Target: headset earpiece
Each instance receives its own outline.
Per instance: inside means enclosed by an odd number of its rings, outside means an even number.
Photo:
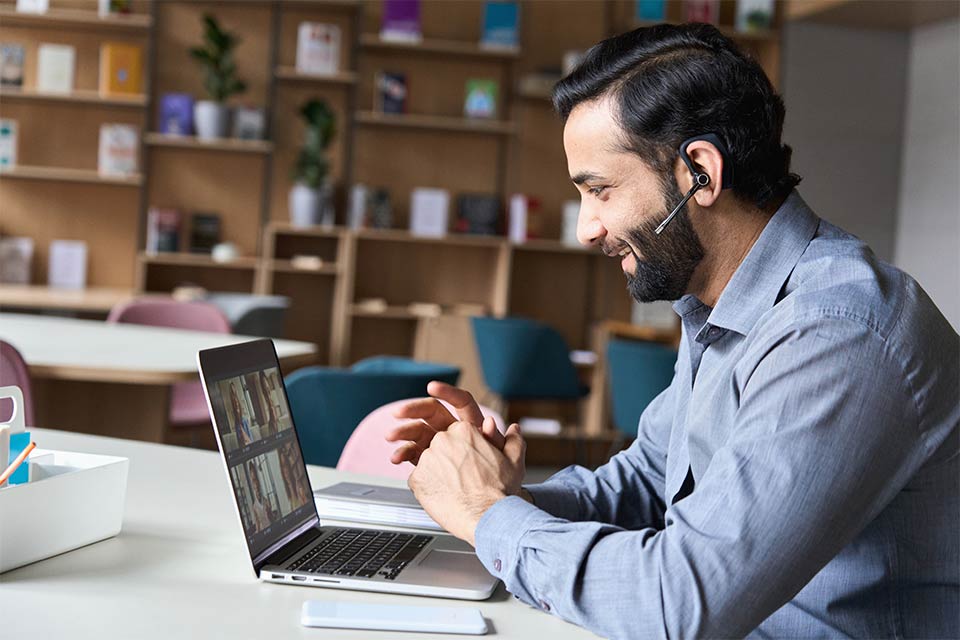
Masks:
[[[680,156],[690,171],[693,177],[693,184],[683,198],[657,228],[655,232],[658,236],[666,227],[695,193],[700,189],[709,185],[711,181],[710,176],[702,171],[694,163],[687,153],[687,147],[693,142],[703,140],[711,143],[717,148],[723,159],[723,166],[721,180],[721,188],[725,189],[733,187],[733,163],[724,145],[715,134],[708,133],[685,140],[679,147],[678,151]]]

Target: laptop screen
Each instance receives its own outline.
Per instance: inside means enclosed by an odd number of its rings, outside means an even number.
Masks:
[[[265,550],[316,516],[311,490],[276,357],[269,340],[201,352],[204,378],[230,480],[235,496],[251,558],[255,559]],[[244,354],[261,355],[252,362]],[[222,357],[204,358],[210,353]]]

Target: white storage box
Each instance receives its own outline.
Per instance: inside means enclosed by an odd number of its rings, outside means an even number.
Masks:
[[[120,531],[123,517],[129,462],[128,458],[36,449],[34,455],[53,454],[53,464],[39,464],[31,471],[35,474],[29,483],[0,487],[0,573],[117,535]]]

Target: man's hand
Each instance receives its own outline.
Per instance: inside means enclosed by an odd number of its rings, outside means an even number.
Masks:
[[[432,397],[410,402],[401,407],[394,416],[399,419],[409,420],[388,432],[386,439],[391,442],[407,441],[394,452],[391,458],[392,463],[399,464],[407,460],[416,465],[424,451],[430,446],[433,439],[438,433],[446,431],[453,423],[460,421],[471,425],[478,430],[499,450],[503,449],[505,440],[492,418],[484,419],[479,406],[468,391],[437,381],[429,382],[427,392]],[[439,400],[444,400],[456,409],[456,417]]]
[[[503,497],[521,494],[521,483],[525,470],[524,462],[526,445],[520,434],[519,425],[512,424],[505,434],[502,450],[492,443],[470,422],[456,421],[430,436],[429,447],[419,452],[417,467],[408,479],[408,484],[427,513],[449,532],[475,546],[475,530],[479,521],[488,508]]]

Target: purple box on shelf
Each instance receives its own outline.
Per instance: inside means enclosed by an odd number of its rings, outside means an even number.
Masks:
[[[420,23],[420,5],[419,0],[383,0],[383,9],[380,36],[383,40],[414,42],[420,41],[422,37]]]
[[[170,135],[181,135],[188,136],[193,134],[193,113],[194,99],[190,94],[170,93],[163,96],[160,103],[159,124],[159,133]]]

